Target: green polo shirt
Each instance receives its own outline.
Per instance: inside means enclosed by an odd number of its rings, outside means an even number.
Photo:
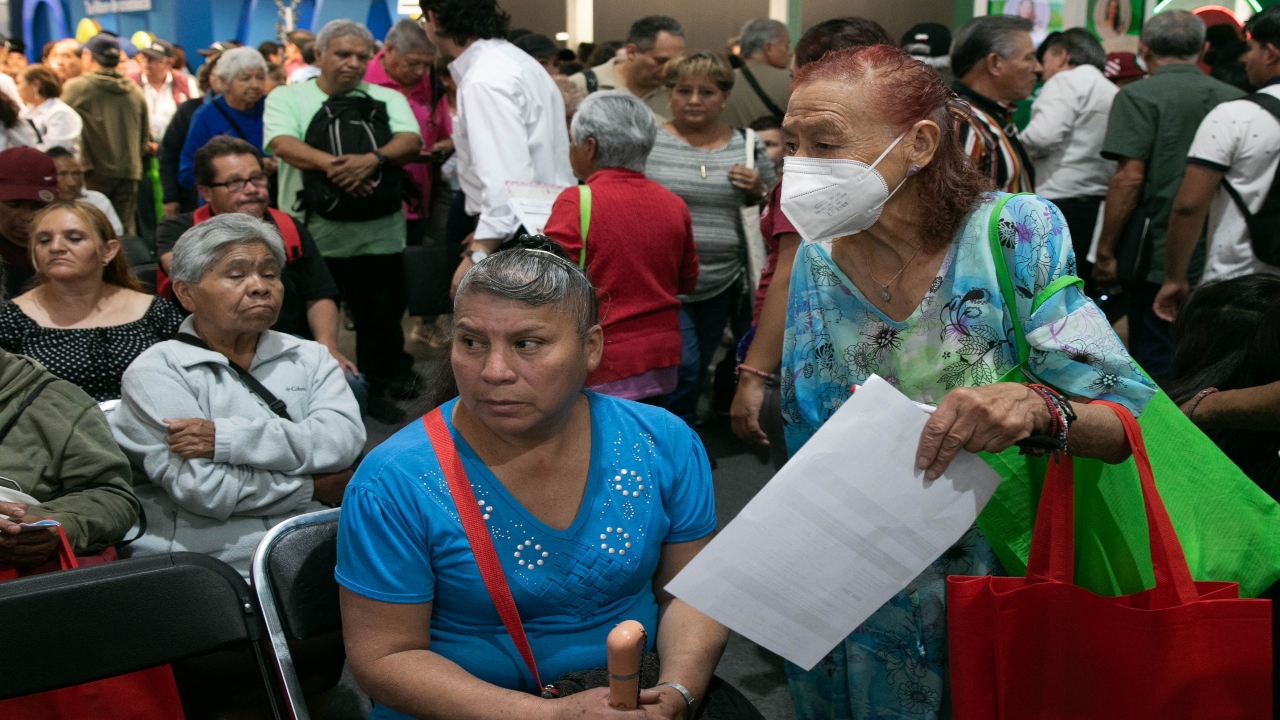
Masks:
[[[279,180],[278,207],[305,223],[321,254],[327,258],[340,258],[364,255],[394,254],[404,251],[406,239],[406,220],[403,210],[369,221],[333,221],[314,215],[308,220],[305,212],[297,207],[297,199],[303,185],[303,172],[281,160],[278,172]],[[306,132],[312,120],[329,98],[313,80],[302,83],[278,87],[267,96],[264,114],[264,149],[276,137],[287,136],[305,141]],[[359,89],[375,99],[386,103],[392,133],[410,133],[420,136],[420,128],[404,95],[394,90],[362,82]]]
[[[1120,90],[1113,103],[1102,153],[1108,160],[1135,159],[1146,162],[1145,177],[1139,206],[1151,219],[1149,231],[1152,253],[1147,280],[1154,283],[1164,283],[1166,232],[1173,202],[1183,180],[1188,152],[1202,119],[1219,103],[1241,98],[1245,94],[1237,88],[1207,76],[1194,63],[1161,66],[1152,76],[1131,84]]]

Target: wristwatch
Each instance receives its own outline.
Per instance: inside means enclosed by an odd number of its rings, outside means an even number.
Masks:
[[[697,702],[693,695],[681,684],[674,682],[660,682],[655,687],[667,686],[672,688],[679,692],[686,700],[688,712],[688,716],[692,717],[697,706]]]
[[[381,168],[387,164],[388,158],[379,151],[375,150],[372,154],[374,154],[378,161],[378,168]]]
[[[483,249],[476,249],[471,251],[470,258],[473,264],[478,264],[489,256],[489,252]]]

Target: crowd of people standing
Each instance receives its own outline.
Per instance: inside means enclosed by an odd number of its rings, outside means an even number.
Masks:
[[[640,17],[623,40],[570,50],[511,24],[496,0],[421,0],[421,20],[400,20],[383,39],[349,19],[252,47],[215,42],[192,75],[182,48],[154,36],[140,48],[109,33],[48,43],[39,62],[0,75],[0,419],[12,413],[0,441],[38,446],[29,467],[0,466],[19,494],[0,486],[0,516],[59,519],[77,554],[111,554],[140,516],[145,533],[121,554],[203,551],[246,573],[256,544],[275,523],[328,506],[343,506],[337,561],[350,667],[381,717],[622,715],[593,690],[547,704],[535,695],[538,680],[601,665],[605,633],[621,618],[640,619],[662,668],[640,700],[663,717],[757,718],[744,696],[713,675],[728,630],[662,589],[712,537],[716,523],[709,459],[696,432],[711,407],[782,467],[873,373],[936,411],[920,444],[919,467],[935,479],[961,449],[999,451],[1059,427],[1054,450],[1116,463],[1129,455],[1121,424],[1087,400],[1111,400],[1137,417],[1161,388],[1271,497],[1280,496],[1280,249],[1274,183],[1280,151],[1280,8],[1257,13],[1203,72],[1207,27],[1191,12],[1163,11],[1144,22],[1137,54],[1107,53],[1092,32],[1075,27],[1034,42],[1031,21],[1008,14],[977,18],[956,29],[925,22],[896,40],[873,19],[824,20],[793,40],[786,24],[763,18],[745,24],[730,56],[688,47],[678,18]],[[944,717],[948,707],[945,576],[1005,572],[977,525],[956,546],[872,616],[813,669],[786,668],[799,718]],[[540,666],[516,653],[474,565],[461,561],[475,546],[453,512],[458,467],[492,535]],[[28,571],[47,565],[57,545],[0,517],[0,562]],[[446,345],[446,378],[421,377],[405,340]],[[543,228],[520,210],[521,186],[556,192]],[[411,289],[454,310],[407,325]],[[366,455],[366,418],[404,428]],[[450,397],[418,423],[411,401]],[[1022,369],[1053,388],[997,382]],[[414,268],[434,248],[431,288]],[[343,324],[356,335],[353,358],[339,348]],[[1030,99],[1030,119],[1019,127],[1014,108]]]

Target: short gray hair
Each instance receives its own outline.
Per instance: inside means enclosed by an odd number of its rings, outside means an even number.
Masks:
[[[1142,28],[1140,39],[1143,45],[1156,57],[1187,59],[1197,58],[1203,47],[1206,37],[1206,26],[1201,18],[1185,10],[1175,10],[1160,13],[1145,21]]]
[[[399,21],[392,27],[386,36],[385,41],[385,46],[393,46],[397,52],[423,52],[435,55],[436,50],[423,29],[417,21],[407,18]]]
[[[665,32],[676,37],[684,38],[684,31],[680,23],[670,16],[652,15],[640,19],[633,23],[628,34],[627,42],[636,45],[639,51],[646,52],[652,50],[660,33]]]
[[[223,53],[214,67],[213,74],[217,77],[228,82],[233,80],[242,73],[256,69],[261,69],[264,73],[268,70],[266,61],[256,48],[246,47],[234,48]]]
[[[337,38],[352,36],[361,38],[366,42],[370,50],[374,50],[375,42],[373,35],[364,25],[354,21],[345,19],[335,19],[324,25],[316,37],[314,48],[316,55],[323,54],[331,41]]]
[[[572,317],[579,337],[584,339],[598,323],[598,300],[595,289],[585,273],[569,260],[551,251],[519,247],[494,253],[470,269],[463,277],[456,292],[454,303],[455,310],[464,297],[472,293],[481,293],[518,302],[533,307],[552,305],[562,306]],[[555,244],[551,239],[537,237],[549,244]]]
[[[1018,33],[1030,33],[1034,26],[1030,20],[1018,16],[998,15],[991,15],[974,18],[963,25],[955,35],[951,51],[951,65],[956,78],[961,79],[980,62],[993,52],[1007,59],[1018,49],[1019,44],[1017,38]]]
[[[656,138],[657,125],[652,112],[643,102],[629,92],[616,90],[593,93],[581,102],[571,123],[570,136],[574,146],[580,146],[589,138],[595,138],[597,145],[597,164],[599,168],[619,167],[643,173]]]
[[[745,59],[757,54],[763,52],[766,44],[784,42],[789,36],[789,31],[786,25],[779,21],[766,18],[756,18],[746,23],[741,32],[739,42],[739,56]]]
[[[1091,65],[1101,70],[1105,70],[1106,60],[1106,51],[1096,37],[1087,30],[1077,27],[1066,30],[1052,37],[1045,42],[1049,49],[1060,48],[1066,52],[1069,64],[1075,67]]]
[[[275,227],[251,215],[240,213],[223,213],[196,225],[181,235],[173,248],[170,277],[175,281],[198,283],[231,246],[259,243],[265,245],[282,269],[287,263],[282,239]]]

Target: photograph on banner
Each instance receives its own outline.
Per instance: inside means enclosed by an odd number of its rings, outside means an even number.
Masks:
[[[999,14],[1020,16],[1033,22],[1032,39],[1038,46],[1050,32],[1064,30],[1063,2],[1059,0],[992,0],[989,4],[988,14],[993,15]]]
[[[1086,17],[1086,28],[1097,35],[1108,52],[1134,52],[1137,48],[1137,39],[1140,34],[1144,9],[1144,0],[1089,0],[1090,4]]]

